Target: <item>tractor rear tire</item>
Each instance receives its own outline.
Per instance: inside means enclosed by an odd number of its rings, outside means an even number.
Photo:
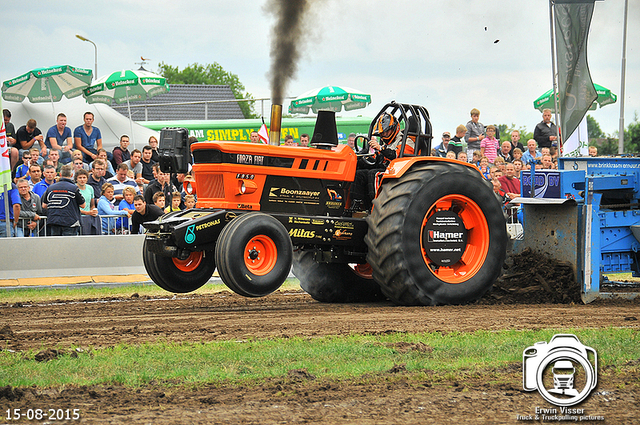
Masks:
[[[367,219],[369,228],[365,240],[369,248],[367,259],[373,270],[373,277],[379,284],[383,293],[398,305],[430,305],[463,304],[478,300],[490,289],[500,273],[506,254],[507,237],[506,224],[501,206],[494,193],[492,186],[478,171],[464,165],[441,163],[418,164],[398,179],[384,182],[374,202],[372,213]],[[432,242],[444,242],[435,238],[445,235],[465,235],[463,239],[457,240],[458,258],[436,259],[439,251],[451,251],[450,245],[442,244],[443,248],[433,248]],[[458,226],[462,233],[446,228],[448,222]],[[433,227],[433,220],[443,228]]]
[[[215,252],[219,275],[225,284],[236,293],[249,297],[260,297],[268,295],[278,289],[286,279],[291,269],[293,248],[290,237],[285,227],[278,220],[267,214],[256,212],[250,212],[237,217],[227,224],[220,234],[216,246]]]
[[[301,251],[294,251],[293,264],[293,274],[299,279],[301,287],[316,301],[328,303],[358,303],[382,301],[387,300],[377,283],[372,279],[360,275],[347,264],[339,263],[319,263],[315,261],[313,251]]]
[[[215,270],[214,251],[193,251],[186,260],[158,255],[148,250],[146,244],[146,238],[143,245],[143,262],[148,274],[155,283],[162,288],[170,292],[179,293],[184,293],[191,292],[199,288],[208,282]]]

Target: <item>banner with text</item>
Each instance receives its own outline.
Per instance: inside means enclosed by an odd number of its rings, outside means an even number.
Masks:
[[[589,108],[596,99],[597,95],[590,74],[587,61],[587,40],[594,7],[595,0],[583,0],[582,2],[565,0],[554,0],[555,17],[556,49],[558,68],[558,82],[560,113],[560,130],[563,136],[563,140],[567,140],[578,126]]]
[[[0,125],[0,188],[7,184],[10,189],[11,182],[11,175],[10,152],[10,147],[7,140],[5,124],[3,119]],[[0,110],[2,105],[0,100]]]

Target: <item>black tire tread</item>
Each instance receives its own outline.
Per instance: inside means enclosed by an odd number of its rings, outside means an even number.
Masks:
[[[499,275],[506,253],[507,232],[501,209],[491,188],[477,171],[463,165],[447,163],[428,163],[416,165],[400,178],[384,183],[378,196],[374,201],[374,207],[368,219],[368,232],[365,239],[369,249],[367,259],[373,270],[373,277],[379,284],[383,293],[398,305],[410,305],[461,304],[477,300],[488,290]],[[421,189],[437,186],[442,177],[447,175],[462,181],[474,182],[480,192],[477,196],[494,198],[495,203],[489,202],[491,211],[483,211],[488,222],[490,234],[490,245],[486,267],[493,270],[483,271],[483,285],[482,289],[474,288],[472,293],[458,295],[456,299],[452,299],[428,292],[421,283],[419,273],[415,270],[415,264],[410,266],[406,253],[406,241],[416,229],[407,229],[405,223],[407,212],[413,205]],[[434,275],[424,275],[424,271],[431,273],[424,264],[423,277],[437,279]],[[420,207],[426,212],[430,205]]]
[[[238,294],[248,297],[259,297],[264,296],[278,289],[288,275],[291,265],[292,252],[293,250],[290,239],[285,227],[278,221],[270,215],[258,212],[250,212],[237,217],[227,224],[220,234],[216,246],[215,255],[219,276],[228,287]],[[241,245],[243,250],[246,243],[247,229],[252,230],[262,225],[271,226],[269,230],[275,232],[274,236],[280,236],[282,244],[278,250],[278,261],[273,271],[264,276],[254,276],[250,279],[246,278],[250,273],[245,266],[243,256],[237,254],[237,248]],[[274,241],[278,246],[278,241]]]
[[[293,274],[299,279],[301,287],[316,301],[328,303],[357,303],[376,302],[386,300],[379,286],[374,280],[364,278],[355,274],[348,264],[340,263],[319,263],[315,261],[313,251],[294,250],[293,265]]]
[[[172,258],[157,255],[147,249],[145,239],[143,246],[143,262],[146,270],[150,278],[160,287],[170,292],[177,293],[185,293],[194,291],[208,282],[215,270],[214,254],[213,251],[205,251],[203,262],[197,270],[190,272],[184,272],[178,269],[173,263]]]

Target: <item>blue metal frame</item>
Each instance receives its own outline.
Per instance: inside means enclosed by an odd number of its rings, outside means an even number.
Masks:
[[[640,276],[640,243],[632,231],[632,226],[640,226],[640,158],[581,157],[581,158],[559,158],[559,170],[535,170],[535,198],[529,199],[531,179],[529,172],[523,172],[521,182],[522,197],[515,201],[524,204],[524,242],[518,245],[520,250],[528,247],[541,251],[549,251],[548,242],[554,235],[564,234],[562,238],[555,236],[553,253],[574,264],[578,281],[582,289],[582,298],[585,303],[601,298],[633,298],[640,295],[640,291],[628,291],[637,284],[617,282],[619,291],[608,293],[602,283],[609,283],[604,274],[609,273],[632,272],[634,276]],[[573,217],[569,226],[559,218],[564,214]],[[577,227],[574,222],[576,213],[572,208],[577,208]],[[575,237],[567,237],[573,231]],[[550,215],[556,219],[549,220]]]

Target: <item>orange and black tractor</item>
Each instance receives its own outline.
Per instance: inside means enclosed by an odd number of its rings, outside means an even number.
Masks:
[[[190,292],[207,283],[217,268],[221,280],[236,293],[250,297],[265,296],[279,288],[292,270],[304,290],[320,302],[365,302],[388,299],[402,305],[462,304],[476,300],[489,290],[500,272],[506,255],[507,235],[505,219],[492,187],[474,166],[460,161],[430,156],[432,131],[428,112],[424,107],[393,102],[385,105],[373,120],[368,135],[359,136],[355,145],[363,145],[357,152],[346,145],[339,144],[333,111],[319,113],[310,147],[296,147],[216,141],[188,143],[186,129],[162,129],[160,145],[161,169],[165,172],[185,172],[192,163],[193,179],[185,182],[185,190],[198,196],[196,208],[167,214],[156,221],[147,223],[143,257],[147,272],[156,284],[171,292]],[[367,144],[375,134],[376,123],[382,115],[392,116],[402,130],[394,141],[397,154],[375,177],[376,190],[371,209],[360,211],[351,198],[357,170],[366,159],[376,162]],[[279,141],[280,110],[272,109],[271,140]]]

